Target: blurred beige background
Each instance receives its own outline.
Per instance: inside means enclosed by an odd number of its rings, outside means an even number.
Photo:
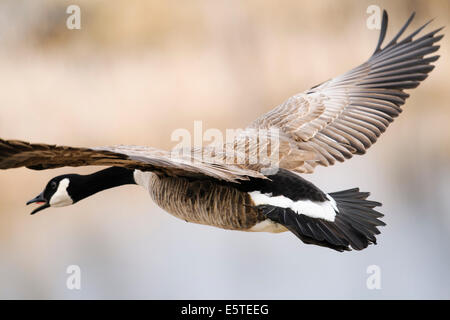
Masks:
[[[0,172],[0,298],[88,298],[263,299],[354,298],[450,298],[450,196],[449,35],[441,41],[437,67],[420,87],[412,91],[402,114],[367,155],[330,168],[318,168],[315,174],[306,177],[326,191],[334,191],[356,186],[371,192],[373,199],[382,201],[386,224],[377,244],[364,251],[340,254],[323,248],[304,245],[291,234],[256,234],[228,231],[186,223],[156,208],[144,190],[131,186],[106,191],[71,207],[47,210],[32,217],[24,203],[38,194],[50,178],[65,172],[89,173],[99,168],[67,169],[39,172],[21,169]],[[449,1],[286,1],[264,0],[234,1],[197,0],[187,1],[76,1],[81,9],[82,30],[67,30],[65,10],[73,1],[1,0],[0,8],[0,137],[79,146],[94,146],[116,144],[139,144],[165,148],[174,146],[169,137],[176,128],[193,129],[193,120],[203,120],[203,128],[240,128],[292,95],[350,69],[369,58],[376,45],[379,31],[366,28],[366,8],[373,3],[387,9],[390,18],[387,39],[395,34],[413,10],[417,12],[410,31],[435,17],[427,31],[450,23]],[[73,291],[66,289],[66,267],[79,264],[82,272],[82,289]],[[366,267],[374,264],[381,267],[382,290],[368,290]]]

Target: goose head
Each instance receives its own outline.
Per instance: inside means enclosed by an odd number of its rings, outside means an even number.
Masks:
[[[27,205],[35,202],[42,205],[30,213],[34,214],[44,209],[51,207],[63,207],[71,205],[94,194],[107,189],[129,184],[136,184],[133,174],[134,170],[118,167],[111,167],[88,175],[70,174],[61,175],[53,178],[49,181],[43,191],[35,198],[27,202]]]
[[[32,199],[26,203],[28,205],[34,203],[40,204],[42,205],[32,211],[31,214],[34,214],[44,209],[51,207],[62,207],[71,205],[76,202],[76,193],[80,186],[79,179],[75,179],[75,175],[63,175],[51,179],[47,184],[44,190],[36,197]]]

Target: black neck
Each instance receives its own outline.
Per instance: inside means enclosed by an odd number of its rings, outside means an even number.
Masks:
[[[82,183],[82,187],[77,190],[69,191],[72,195],[74,202],[76,202],[80,200],[90,196],[98,192],[123,185],[130,184],[136,184],[133,174],[134,170],[124,168],[120,167],[111,167],[106,169],[99,171],[89,175],[78,175],[72,178],[79,179]],[[68,188],[70,190],[70,184]]]

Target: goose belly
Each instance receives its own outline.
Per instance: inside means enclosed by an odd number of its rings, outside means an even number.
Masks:
[[[254,205],[248,193],[240,191],[231,186],[219,184],[206,180],[199,180],[191,181],[185,178],[173,177],[161,177],[149,172],[143,172],[136,170],[134,175],[137,183],[146,188],[157,205],[166,211],[175,216],[188,222],[214,226],[225,229],[255,231],[268,231],[251,229],[258,225],[266,219],[252,207]]]

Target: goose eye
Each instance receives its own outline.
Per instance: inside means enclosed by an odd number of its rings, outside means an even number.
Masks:
[[[57,185],[58,184],[54,181],[50,183],[52,184],[49,186],[53,189],[56,189]]]

